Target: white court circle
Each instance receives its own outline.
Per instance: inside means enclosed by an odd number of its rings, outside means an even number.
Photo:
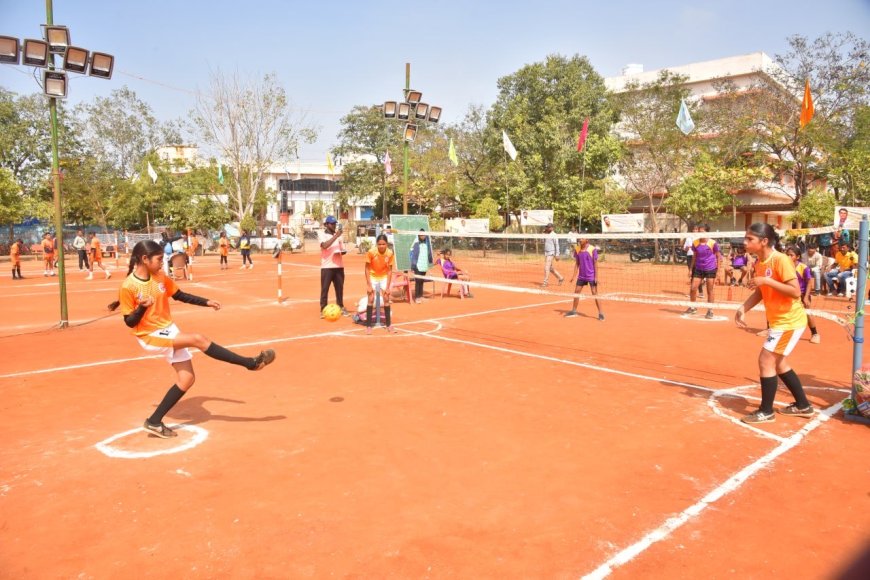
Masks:
[[[684,313],[680,315],[680,317],[687,320],[694,320],[704,322],[720,322],[729,320],[729,318],[724,316],[719,315],[715,315],[711,318],[706,318],[705,316],[697,314],[688,314]]]
[[[443,324],[436,320],[419,320],[421,321],[410,322],[394,325],[395,328],[400,331],[393,336],[407,336],[427,335],[436,333],[443,329]],[[347,330],[334,334],[341,336],[356,338],[365,338],[369,339],[373,337],[382,336],[389,336],[385,331],[370,335],[364,334],[362,331],[364,327],[356,329]],[[403,325],[425,324],[426,323],[433,325],[432,329],[420,332],[404,330]],[[373,327],[373,332],[379,329],[383,331],[383,327]]]
[[[188,431],[193,433],[192,437],[183,443],[170,448],[148,451],[133,451],[121,449],[112,446],[113,442],[133,434],[147,432],[142,428],[136,428],[112,436],[95,444],[95,448],[107,456],[115,458],[133,459],[146,458],[177,453],[191,449],[205,441],[208,437],[208,431],[200,426],[189,425],[171,425],[170,427],[179,431]]]

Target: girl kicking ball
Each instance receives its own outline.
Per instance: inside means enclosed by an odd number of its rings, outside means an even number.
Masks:
[[[182,333],[172,321],[169,305],[169,299],[219,310],[222,306],[219,302],[185,293],[163,271],[164,249],[154,241],[140,241],[135,245],[130,259],[128,273],[119,291],[119,300],[109,304],[109,310],[116,310],[120,305],[124,321],[146,351],[163,354],[176,371],[176,380],[154,412],[144,423],[145,430],[161,438],[175,437],[176,433],[161,422],[163,418],[195,383],[195,376],[188,347],[195,347],[208,356],[229,363],[243,366],[249,370],[259,370],[275,361],[275,352],[271,350],[261,351],[257,357],[244,357],[216,344],[201,334]]]
[[[786,361],[802,334],[807,322],[806,313],[801,302],[800,287],[792,260],[774,248],[779,238],[770,224],[755,223],[745,233],[746,252],[757,256],[748,286],[752,293],[736,312],[735,321],[739,327],[746,328],[745,313],[760,302],[764,303],[769,329],[759,357],[759,364],[762,400],[759,409],[741,419],[745,423],[774,422],[773,405],[777,389],[777,374],[795,398],[795,402],[778,411],[784,415],[809,418],[813,416],[814,410],[807,399],[799,378]]]

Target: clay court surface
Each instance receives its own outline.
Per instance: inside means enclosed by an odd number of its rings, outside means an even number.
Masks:
[[[570,302],[565,297],[478,290],[474,299],[442,298],[394,306],[395,336],[377,328],[369,338],[347,318],[332,324],[318,319],[319,270],[313,253],[285,258],[284,303],[276,303],[275,266],[271,258],[255,256],[255,269],[219,271],[215,255],[197,259],[194,282],[181,283],[185,291],[222,301],[221,312],[174,302],[175,323],[248,355],[268,346],[277,350],[277,363],[257,374],[195,354],[197,383],[165,420],[184,427],[172,441],[150,437],[138,429],[172,383],[173,372],[163,360],[146,357],[117,314],[106,316],[105,305],[116,297],[126,266],[109,280],[86,281],[76,268],[69,269],[70,330],[49,330],[59,317],[56,279],[42,277],[36,262],[24,262],[25,281],[0,278],[1,418],[0,431],[0,576],[6,578],[232,577],[237,578],[580,578],[586,575],[630,578],[832,578],[870,549],[870,483],[868,427],[844,421],[837,405],[847,394],[852,347],[843,328],[822,320],[822,345],[809,344],[807,333],[790,359],[820,412],[813,420],[782,417],[753,429],[735,420],[757,407],[757,358],[763,314],[750,313],[751,332],[738,330],[731,320],[684,319],[674,307],[605,302],[606,321],[562,317]],[[346,302],[350,308],[364,292],[361,256],[348,255]],[[585,300],[579,309],[590,316],[595,306]],[[777,403],[792,401],[783,387]]]

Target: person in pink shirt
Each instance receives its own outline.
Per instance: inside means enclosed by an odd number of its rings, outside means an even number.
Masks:
[[[334,286],[336,302],[341,308],[344,316],[349,315],[343,304],[343,294],[345,274],[343,261],[343,257],[346,252],[342,239],[343,232],[335,217],[330,215],[324,219],[324,228],[317,233],[321,251],[321,287],[320,302],[321,318],[323,318],[322,311],[328,303],[329,287]]]

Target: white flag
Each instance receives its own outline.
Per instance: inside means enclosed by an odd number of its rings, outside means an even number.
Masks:
[[[157,179],[158,179],[158,175],[149,162],[148,165],[147,170],[148,174],[152,180],[152,183],[156,183]]]
[[[507,133],[503,129],[503,146],[505,150],[512,160],[515,160],[517,156],[517,152],[514,146],[509,138]]]

